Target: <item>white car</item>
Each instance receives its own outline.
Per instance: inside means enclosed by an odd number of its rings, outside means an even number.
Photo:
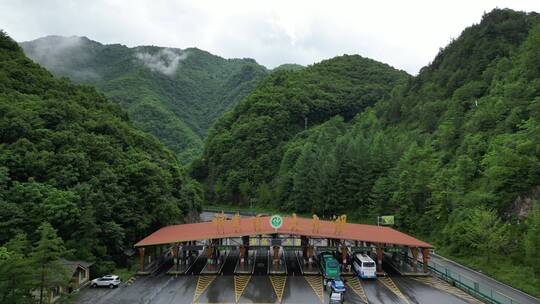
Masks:
[[[340,304],[344,302],[344,297],[343,293],[333,291],[330,293],[330,297],[329,302],[331,304]]]
[[[114,275],[107,275],[100,278],[97,278],[91,281],[91,286],[95,288],[96,287],[104,286],[108,287],[112,289],[113,288],[118,287],[121,282],[120,278],[118,276]]]

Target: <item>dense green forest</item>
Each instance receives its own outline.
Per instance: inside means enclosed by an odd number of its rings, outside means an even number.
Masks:
[[[409,77],[381,65],[356,56],[339,57],[295,72],[275,73],[251,94],[217,122],[208,137],[202,158],[193,163],[192,175],[205,182],[209,198],[216,202],[230,202],[242,205],[255,200],[260,204],[291,212],[311,212],[326,216],[347,212],[359,221],[374,222],[376,215],[395,214],[398,228],[433,240],[443,252],[536,295],[540,295],[540,211],[538,191],[540,182],[540,15],[497,9],[485,15],[480,23],[467,28],[414,77]],[[304,131],[304,117],[308,117],[308,129]]]
[[[84,37],[71,37],[49,36],[20,44],[28,57],[45,67],[56,76],[67,77],[76,82],[94,85],[110,99],[118,103],[128,112],[135,126],[157,137],[162,143],[176,154],[181,161],[185,163],[201,153],[204,139],[208,129],[217,118],[253,90],[259,81],[267,77],[268,71],[251,59],[225,59],[195,48],[179,49],[150,46],[143,46],[131,48],[118,44],[104,45]]]
[[[111,265],[105,261],[125,260],[124,251],[141,238],[157,228],[186,220],[200,209],[202,190],[198,183],[188,178],[172,153],[153,137],[136,129],[129,120],[126,112],[91,87],[71,84],[68,80],[59,80],[25,56],[19,46],[4,33],[0,31],[0,303],[19,303],[9,300],[26,298],[30,287],[35,288],[35,272],[22,271],[34,262],[43,265],[41,251],[54,247],[49,254],[98,262],[97,269]],[[54,259],[49,256],[43,267],[53,267]],[[40,241],[53,243],[43,245]]]
[[[346,55],[328,60],[300,70],[277,70],[258,86],[256,90],[229,112],[219,119],[209,133],[202,159],[194,161],[192,168],[195,176],[206,180],[208,200],[245,202],[261,193],[266,193],[271,188],[270,184],[278,170],[287,142],[308,126],[319,125],[334,116],[339,115],[348,120],[367,107],[372,106],[376,101],[389,95],[394,85],[407,77],[407,73],[393,69],[389,66],[357,55],[351,56]]]

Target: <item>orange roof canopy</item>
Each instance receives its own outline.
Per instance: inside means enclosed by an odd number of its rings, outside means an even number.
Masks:
[[[212,239],[262,235],[275,233],[293,235],[298,235],[319,238],[328,238],[357,241],[361,241],[391,245],[427,248],[434,248],[428,243],[424,242],[404,233],[388,227],[360,224],[346,223],[340,231],[336,232],[336,224],[332,221],[319,220],[319,230],[314,229],[313,220],[304,218],[296,217],[296,226],[292,217],[287,216],[283,217],[283,225],[277,230],[271,227],[269,220],[270,216],[259,217],[259,224],[257,228],[255,222],[255,217],[240,218],[240,225],[235,227],[232,220],[226,220],[220,228],[215,222],[205,222],[186,224],[173,225],[164,227],[151,234],[135,244],[135,247],[177,243],[181,242]]]

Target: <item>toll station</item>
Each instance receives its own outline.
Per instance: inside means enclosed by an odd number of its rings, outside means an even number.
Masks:
[[[487,293],[479,282],[441,263],[441,257],[431,253],[433,246],[397,230],[384,226],[347,223],[347,217],[343,215],[329,220],[322,220],[314,214],[311,218],[300,218],[294,214],[290,216],[260,216],[242,217],[238,214],[227,214],[207,211],[200,214],[201,222],[168,226],[160,229],[135,244],[140,258],[139,276],[130,277],[122,288],[105,292],[89,289],[79,295],[78,304],[106,304],[113,297],[117,303],[146,303],[153,304],[176,303],[216,304],[231,303],[319,303],[323,304],[360,303],[382,304],[391,303],[434,303],[445,304],[518,303],[511,298],[496,292]]]
[[[200,216],[202,222],[167,226],[158,230],[136,243],[140,260],[140,278],[134,281],[139,286],[147,286],[156,282],[163,285],[157,289],[142,288],[126,293],[126,297],[134,297],[133,293],[148,293],[148,298],[155,299],[158,292],[160,300],[170,304],[175,301],[197,303],[342,303],[405,303],[417,302],[421,298],[430,303],[479,303],[468,294],[431,276],[433,269],[428,263],[433,246],[387,226],[348,223],[346,215],[335,217],[331,220],[323,220],[315,215],[309,218],[302,218],[295,215],[287,216],[255,216],[243,217],[238,214],[210,212],[203,212]]]
[[[212,221],[168,226],[160,229],[136,243],[140,257],[140,273],[144,275],[147,265],[167,257],[174,259],[174,265],[168,272],[172,274],[222,274],[227,261],[235,257],[234,274],[289,274],[285,260],[286,255],[293,255],[298,262],[300,275],[316,275],[320,273],[317,254],[321,252],[331,252],[335,253],[341,266],[342,275],[353,274],[350,265],[352,253],[361,252],[373,256],[376,261],[378,275],[383,275],[382,263],[385,258],[399,269],[404,269],[403,274],[418,275],[429,272],[426,266],[432,245],[389,227],[348,223],[345,214],[332,220],[321,220],[315,215],[311,218],[302,218],[295,215],[289,216],[262,216],[242,217],[238,214],[228,218],[223,213],[215,215]],[[423,270],[416,266],[414,262],[418,259],[420,253],[423,260]],[[261,271],[255,268],[262,259],[266,269]],[[400,256],[411,256],[412,266],[404,263],[407,259]]]

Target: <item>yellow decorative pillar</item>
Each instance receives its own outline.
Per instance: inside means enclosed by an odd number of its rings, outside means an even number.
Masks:
[[[418,254],[418,248],[414,247],[412,247],[411,250],[412,256],[412,260],[413,272],[417,272],[417,268]]]
[[[422,249],[423,268],[424,273],[428,273],[429,271],[429,264],[428,266],[429,260],[429,249],[425,248]]]
[[[377,272],[381,273],[383,271],[382,268],[382,262],[384,253],[384,249],[381,247],[377,247],[376,251],[377,253]]]
[[[140,265],[141,271],[144,271],[145,261],[144,263],[145,249],[144,247],[139,247],[138,250],[139,251]]]

